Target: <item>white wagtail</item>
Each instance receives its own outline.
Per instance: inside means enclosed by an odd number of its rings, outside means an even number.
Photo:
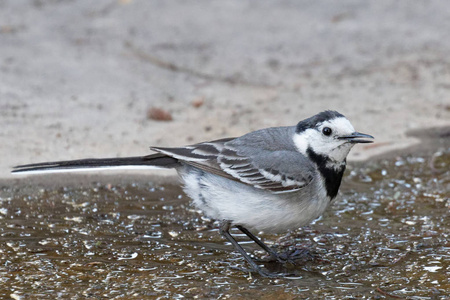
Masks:
[[[181,176],[186,194],[192,198],[195,205],[209,217],[220,221],[220,232],[243,256],[253,270],[266,277],[274,275],[262,269],[233,238],[229,231],[233,225],[254,241],[274,259],[280,260],[279,255],[267,246],[246,228],[267,232],[280,232],[305,226],[322,214],[337,194],[346,165],[346,157],[353,146],[357,143],[371,143],[372,136],[356,132],[347,118],[335,111],[325,111],[299,122],[296,126],[269,128],[255,131],[236,138],[228,138],[175,148],[151,147],[156,154],[139,157],[96,159],[86,159],[32,164],[16,166],[12,172],[47,171],[57,170],[126,167],[175,168]]]

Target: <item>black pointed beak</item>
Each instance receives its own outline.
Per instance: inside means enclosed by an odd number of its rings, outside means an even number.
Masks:
[[[344,139],[351,143],[371,143],[374,141],[372,140],[367,140],[370,139],[374,139],[374,137],[370,135],[357,132],[355,132],[350,135],[344,136],[339,137],[339,139]]]

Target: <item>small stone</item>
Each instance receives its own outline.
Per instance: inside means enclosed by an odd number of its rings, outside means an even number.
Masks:
[[[205,101],[204,97],[200,97],[200,98],[193,100],[191,103],[193,107],[197,108],[201,107],[204,103],[204,99]]]
[[[152,107],[147,112],[147,118],[150,119],[158,121],[172,121],[173,119],[171,114],[167,111],[160,108]]]

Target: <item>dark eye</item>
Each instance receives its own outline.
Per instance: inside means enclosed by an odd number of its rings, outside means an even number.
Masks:
[[[332,132],[332,129],[328,127],[324,127],[322,131],[322,133],[326,136],[330,136]]]

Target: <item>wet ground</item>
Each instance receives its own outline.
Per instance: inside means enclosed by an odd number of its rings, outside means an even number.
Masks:
[[[264,240],[279,251],[307,248],[311,254],[294,265],[265,264],[270,271],[284,271],[296,275],[287,278],[269,279],[235,269],[247,267],[245,262],[217,232],[216,224],[205,218],[191,206],[177,185],[132,184],[128,185],[99,184],[83,187],[44,188],[34,186],[1,188],[0,197],[0,298],[27,299],[65,298],[78,299],[159,299],[188,298],[235,299],[253,298],[266,299],[448,299],[450,295],[450,151],[420,156],[406,156],[349,167],[340,195],[324,216],[309,227],[282,235],[261,235]],[[235,231],[242,244],[257,257],[263,256],[256,246]]]

